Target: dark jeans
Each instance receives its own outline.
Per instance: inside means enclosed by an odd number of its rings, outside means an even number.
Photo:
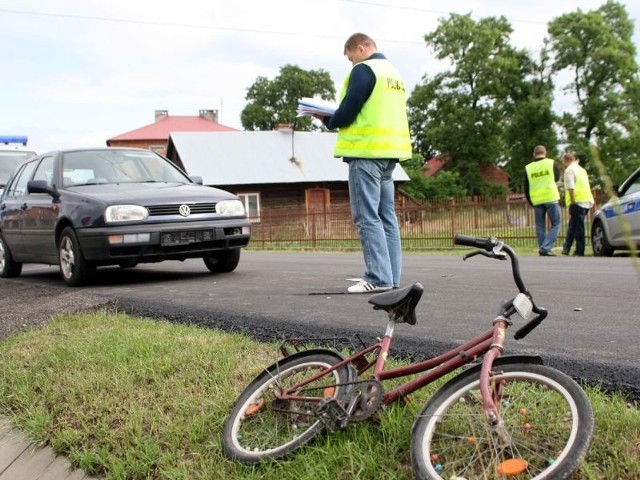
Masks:
[[[536,236],[540,252],[547,252],[551,251],[560,229],[561,223],[561,214],[560,207],[558,202],[550,202],[537,205],[534,207]],[[547,232],[547,217],[552,224]]]
[[[588,211],[588,210],[574,203],[569,206],[569,217],[568,228],[566,238],[562,251],[568,253],[572,246],[574,239],[576,243],[575,255],[584,255],[585,249],[585,217]]]

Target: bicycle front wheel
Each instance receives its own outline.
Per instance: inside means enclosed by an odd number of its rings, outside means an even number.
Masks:
[[[502,424],[497,427],[489,426],[484,413],[479,387],[479,373],[459,375],[448,383],[430,399],[419,414],[413,426],[411,455],[415,475],[420,479],[500,479],[504,478],[527,479],[564,479],[577,469],[587,453],[593,436],[594,420],[592,408],[586,395],[577,383],[560,371],[541,365],[512,363],[499,366],[500,372],[491,378],[493,396],[502,418]]]
[[[306,351],[280,360],[260,374],[244,391],[239,397],[225,423],[223,434],[224,454],[238,461],[249,464],[279,458],[308,442],[322,430],[323,424],[316,415],[317,404],[322,400],[340,396],[347,391],[349,385],[340,385],[354,380],[355,370],[345,366],[321,377],[313,382],[294,390],[292,394],[306,398],[302,400],[282,400],[277,397],[282,388],[290,388],[342,361],[342,357],[337,353],[327,350]]]

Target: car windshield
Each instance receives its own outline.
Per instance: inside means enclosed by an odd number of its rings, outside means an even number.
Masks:
[[[166,159],[150,151],[145,151],[110,149],[65,152],[62,162],[64,179],[62,183],[65,187],[90,184],[119,183],[162,182],[171,183],[191,183],[190,179]]]
[[[635,193],[640,192],[640,174],[635,180],[634,182],[629,185],[624,193],[624,195],[631,195]]]
[[[21,150],[0,150],[0,187],[5,186],[16,167],[26,160],[36,156],[36,152]]]

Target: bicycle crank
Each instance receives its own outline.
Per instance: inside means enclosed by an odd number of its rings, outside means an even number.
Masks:
[[[383,389],[381,383],[375,380],[350,382],[342,385],[348,385],[349,389],[345,394],[338,398],[326,398],[319,402],[315,414],[325,425],[329,429],[334,432],[336,428],[346,428],[350,421],[362,421],[372,416],[378,409],[382,401]]]
[[[349,420],[356,421],[362,421],[371,417],[378,409],[382,401],[383,389],[381,383],[375,380],[367,380],[365,381],[355,382],[354,385],[347,394],[347,405],[346,410]]]

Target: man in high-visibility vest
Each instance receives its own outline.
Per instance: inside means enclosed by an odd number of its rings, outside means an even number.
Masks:
[[[525,183],[525,195],[530,204],[534,207],[536,235],[540,256],[555,256],[552,249],[560,229],[561,215],[559,203],[560,196],[557,184],[560,178],[560,173],[555,161],[546,157],[547,153],[545,146],[539,145],[534,148],[533,154],[534,160],[526,166]],[[547,232],[547,216],[551,225]]]
[[[585,250],[585,218],[587,213],[594,206],[594,200],[589,181],[588,174],[584,168],[579,165],[579,161],[573,153],[568,152],[563,156],[563,161],[565,168],[564,174],[565,204],[568,208],[570,217],[569,220],[566,238],[562,252],[563,255],[569,255],[574,239],[576,244],[574,256],[584,256]]]
[[[347,293],[369,293],[383,291],[400,286],[402,259],[400,235],[395,209],[393,172],[398,162],[411,158],[411,145],[406,108],[406,92],[403,78],[391,63],[377,49],[376,43],[366,34],[357,33],[350,36],[344,47],[344,53],[353,66],[343,85],[338,109],[330,117],[320,117],[327,128],[339,130],[334,155],[341,158],[348,164],[349,172],[348,184],[352,218],[358,230],[363,252],[366,270],[358,282],[347,289]]]

